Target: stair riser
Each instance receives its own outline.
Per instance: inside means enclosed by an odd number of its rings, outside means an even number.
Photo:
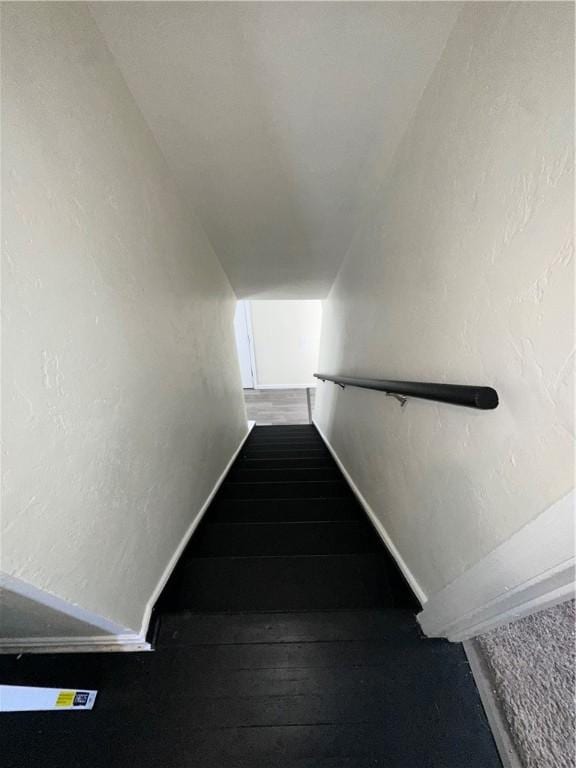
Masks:
[[[274,441],[253,441],[245,443],[245,449],[250,450],[258,449],[273,450],[298,450],[302,451],[307,450],[326,450],[325,444],[317,440],[308,440],[304,441],[290,440],[276,440]]]
[[[303,449],[279,447],[281,448],[268,449],[254,448],[246,447],[240,455],[238,459],[251,458],[257,459],[262,458],[278,459],[283,458],[331,458],[330,453],[325,449],[321,448]]]
[[[264,458],[260,459],[252,458],[241,458],[237,465],[239,469],[278,469],[311,468],[334,467],[334,461],[329,457],[302,457]]]
[[[200,611],[265,610],[361,609],[393,606],[393,598],[387,586],[387,576],[380,557],[372,555],[342,555],[329,557],[245,558],[200,558],[182,563],[182,583],[175,596],[179,607],[189,606]]]
[[[354,499],[344,499],[316,500],[309,501],[299,500],[297,506],[290,500],[246,500],[222,499],[217,501],[211,509],[208,520],[212,522],[281,522],[350,520],[364,518],[364,514]]]
[[[225,483],[219,493],[219,497],[227,499],[315,499],[342,498],[351,497],[351,492],[349,486],[343,482],[318,481],[308,482],[297,481],[293,482],[230,483]]]
[[[348,554],[379,551],[381,544],[372,528],[363,520],[353,522],[337,522],[246,524],[206,524],[195,534],[185,556],[267,556],[290,555],[297,551],[300,555],[311,555]]]
[[[287,481],[292,482],[297,480],[310,481],[316,480],[323,481],[340,479],[341,475],[339,471],[336,467],[312,468],[260,468],[256,469],[250,468],[239,467],[231,471],[227,479],[233,482],[264,482]]]

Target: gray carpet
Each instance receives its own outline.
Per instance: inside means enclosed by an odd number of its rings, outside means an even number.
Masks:
[[[575,690],[575,610],[573,601],[569,601],[490,632],[476,639],[476,644],[486,664],[493,688],[521,762],[524,768],[572,768],[576,765],[575,746],[576,731],[574,698]]]
[[[248,419],[253,420],[259,425],[274,425],[307,424],[311,421],[308,409],[306,388],[296,389],[271,390],[271,389],[258,390],[244,389],[244,395]],[[315,387],[310,387],[310,394],[311,406],[313,411],[315,396]]]

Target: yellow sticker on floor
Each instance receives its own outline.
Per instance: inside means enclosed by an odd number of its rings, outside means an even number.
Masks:
[[[56,707],[71,707],[74,701],[75,691],[60,691],[57,697],[56,702]]]

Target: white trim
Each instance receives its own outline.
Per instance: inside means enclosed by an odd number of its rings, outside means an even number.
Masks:
[[[249,420],[247,432],[220,475],[198,514],[190,525],[175,551],[146,605],[140,632],[134,632],[116,623],[36,587],[22,580],[7,574],[0,573],[0,587],[102,631],[107,634],[73,637],[0,638],[0,654],[43,653],[137,651],[150,651],[151,647],[146,637],[153,608],[194,531],[208,508],[256,422]]]
[[[256,360],[254,337],[252,319],[252,309],[250,300],[241,300],[244,302],[245,310],[245,316],[249,350],[252,373],[253,386],[256,386],[258,379],[257,365]]]
[[[251,431],[257,422],[248,420],[248,428],[246,433],[217,480],[212,490],[205,501],[200,510],[188,528],[167,565],[156,587],[148,601],[145,609],[140,634],[145,637],[147,633],[153,609],[176,565],[187,545],[191,537],[207,510],[242,448]]]
[[[330,443],[315,419],[313,419],[313,423],[353,492],[373,524],[391,555],[394,559],[412,590],[422,605],[426,604],[427,598],[425,593],[403,559],[393,543],[391,538],[383,525],[354,482],[335,450]]]
[[[574,556],[574,492],[571,492],[542,513],[439,592],[431,596],[418,619],[425,634],[431,637],[445,637],[453,641],[461,641],[534,612],[564,601],[574,596],[575,561]]]
[[[248,300],[238,299],[234,319],[234,329],[239,362],[241,371],[242,385],[243,389],[253,389],[257,381],[255,355],[250,303]],[[248,363],[250,371],[250,384],[245,386],[244,379],[244,373],[242,370],[242,361],[244,357],[244,342],[248,355]]]
[[[503,712],[495,695],[490,677],[483,659],[473,640],[466,640],[463,645],[478,692],[504,768],[522,768],[522,763],[510,736]]]
[[[316,383],[311,383],[309,384],[276,384],[272,385],[266,384],[255,384],[254,389],[262,390],[271,389],[283,390],[290,389],[309,389],[316,388]]]
[[[6,638],[0,639],[0,655],[7,654],[83,653],[92,652],[135,652],[152,651],[151,646],[145,638],[136,633],[115,636],[111,635],[85,637],[72,637]]]

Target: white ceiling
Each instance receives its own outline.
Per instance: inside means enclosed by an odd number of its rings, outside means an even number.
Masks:
[[[361,209],[382,179],[454,23],[459,4],[438,2],[327,3],[323,2],[95,2],[90,7],[188,202],[198,216],[239,297],[323,298],[329,290],[350,243]]]

